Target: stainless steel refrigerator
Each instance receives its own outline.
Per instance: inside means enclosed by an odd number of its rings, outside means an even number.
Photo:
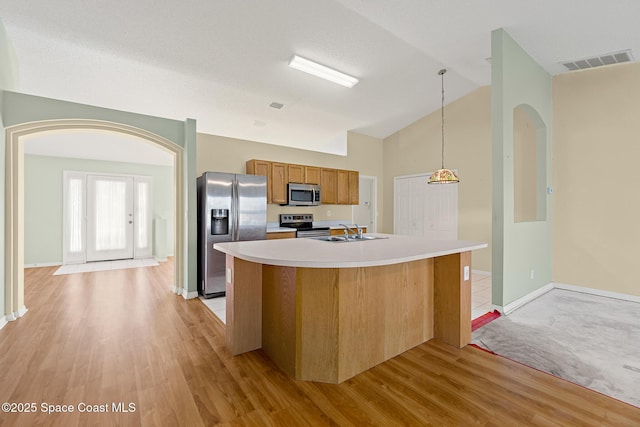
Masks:
[[[198,208],[198,289],[200,294],[207,298],[224,296],[226,288],[225,275],[225,254],[212,248],[214,243],[234,241],[259,240],[266,240],[266,210],[267,202],[266,177],[261,176],[212,172],[206,172],[197,178]]]

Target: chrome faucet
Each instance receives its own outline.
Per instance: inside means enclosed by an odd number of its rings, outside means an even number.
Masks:
[[[353,226],[350,226],[345,224],[341,224],[339,225],[345,228],[344,232],[345,238],[348,242],[349,234],[349,232],[356,234],[358,239],[362,239],[363,237],[363,231],[362,227],[358,226],[357,224],[353,224]]]

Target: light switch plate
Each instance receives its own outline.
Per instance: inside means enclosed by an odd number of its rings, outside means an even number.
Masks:
[[[464,281],[468,281],[470,277],[470,273],[469,266],[464,266]]]
[[[228,267],[226,270],[226,279],[227,283],[232,284],[232,269]]]

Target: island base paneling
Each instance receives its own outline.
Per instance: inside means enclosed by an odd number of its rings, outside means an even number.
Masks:
[[[461,348],[471,341],[471,256],[471,252],[465,252],[458,254],[447,255],[435,258],[435,290],[434,295],[435,301],[434,324],[435,338],[456,347]],[[468,270],[467,280],[465,280],[464,273],[465,265]]]
[[[278,267],[264,264],[263,268],[262,285],[263,289],[262,296],[262,323],[263,327],[261,332],[262,346],[265,353],[285,372],[292,377],[296,377],[295,369],[296,365],[295,359],[296,349],[296,267]]]
[[[226,255],[226,266],[227,270],[226,285],[226,341],[227,347],[232,354],[236,355],[261,348],[262,343],[262,265]],[[236,282],[240,286],[235,286]]]
[[[463,270],[466,265],[470,270],[470,251],[444,256],[381,266],[342,268],[322,268],[290,267],[256,264],[228,256],[226,265],[232,269],[232,282],[227,284],[227,344],[233,354],[260,348],[285,372],[296,379],[332,383],[340,383],[378,364],[433,338],[460,348],[470,342],[470,280],[464,281]],[[243,303],[241,311],[233,300],[239,298],[239,289],[242,285],[251,288],[243,293],[243,297],[252,301]],[[255,329],[245,337],[240,335],[248,332],[251,328]],[[247,318],[240,319],[240,313]]]

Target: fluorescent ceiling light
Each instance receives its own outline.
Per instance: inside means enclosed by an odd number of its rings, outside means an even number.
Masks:
[[[344,86],[350,88],[357,84],[359,80],[356,78],[333,69],[294,54],[289,61],[288,65],[292,68],[296,69]]]

